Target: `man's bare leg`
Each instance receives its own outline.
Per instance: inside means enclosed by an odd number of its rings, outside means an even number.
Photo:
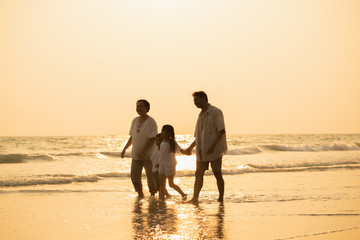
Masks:
[[[199,195],[203,185],[203,181],[205,170],[197,170],[195,174],[195,175],[194,193],[192,198],[189,202],[195,203],[198,202]]]
[[[216,177],[219,194],[218,202],[219,200],[219,202],[223,202],[224,196],[224,180],[222,174],[222,172],[220,171],[215,171],[217,172],[213,172],[215,177]]]

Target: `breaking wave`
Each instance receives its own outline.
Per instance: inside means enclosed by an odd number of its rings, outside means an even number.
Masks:
[[[268,150],[275,151],[301,151],[305,152],[324,151],[356,151],[360,150],[360,144],[356,143],[352,144],[344,143],[332,143],[330,144],[314,144],[294,145],[284,145],[280,144],[268,145],[262,145],[261,147]]]
[[[25,186],[42,185],[46,185],[67,184],[77,182],[94,182],[98,181],[98,177],[94,175],[87,176],[65,175],[45,175],[43,176],[19,177],[0,180],[0,186],[3,187],[10,187]]]
[[[23,177],[0,178],[0,187],[15,187],[22,186],[45,185],[68,184],[78,182],[96,182],[103,179],[112,178],[130,178],[130,172],[108,172],[106,173],[101,173],[89,175],[58,174],[52,175],[43,175]],[[354,161],[347,161],[349,162],[333,163],[306,163],[290,165],[263,165],[247,164],[241,165],[236,168],[229,170],[223,170],[223,175],[237,175],[251,173],[262,173],[291,172],[314,171],[323,171],[339,169],[360,169],[360,162]],[[194,177],[195,173],[195,170],[181,170],[176,172],[176,177]],[[213,175],[212,171],[206,171],[205,175]],[[145,173],[143,173],[143,177],[145,177]]]
[[[360,169],[360,162],[350,161],[349,162],[335,163],[305,163],[290,165],[262,165],[246,164],[238,166],[235,170],[229,170],[224,174],[232,175],[245,173],[280,172],[291,172],[314,171],[322,171],[338,169]]]
[[[83,175],[63,174],[47,175],[43,175],[23,177],[14,177],[10,178],[0,179],[0,187],[11,187],[24,186],[43,185],[47,185],[68,184],[78,182],[96,182],[104,178],[115,178],[130,177],[130,173],[110,172],[108,173],[103,173],[88,175]]]
[[[22,163],[26,162],[30,160],[42,160],[49,161],[54,160],[53,157],[47,154],[32,154],[34,155],[28,154],[3,154],[5,155],[0,155],[0,164],[18,163]]]
[[[289,152],[310,152],[333,151],[360,151],[360,143],[355,143],[351,144],[347,143],[332,143],[330,144],[311,144],[295,145],[279,144],[265,145],[253,146],[238,148],[234,148],[229,150],[227,154],[230,155],[240,155],[255,154],[264,152],[268,151]]]
[[[252,147],[238,148],[229,150],[227,154],[230,155],[239,155],[254,154],[262,152],[262,151],[259,147],[253,146]]]
[[[95,152],[71,152],[67,153],[59,153],[27,154],[0,154],[0,164],[22,163],[25,163],[33,160],[48,161],[54,160],[58,158],[67,157],[84,157],[88,156],[92,157],[97,155],[99,153]],[[117,152],[102,152],[101,154],[110,156],[119,157],[120,157],[121,153]],[[131,153],[128,153],[124,156],[128,157],[131,157]]]
[[[85,154],[86,153],[76,152],[74,153],[53,153],[50,155],[55,156],[84,156]]]

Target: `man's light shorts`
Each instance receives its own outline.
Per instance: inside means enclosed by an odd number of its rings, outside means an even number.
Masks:
[[[196,164],[196,169],[198,170],[202,170],[204,171],[209,169],[209,163],[211,166],[211,168],[213,172],[216,172],[221,171],[222,167],[222,156],[217,159],[213,161],[202,161],[204,162],[197,161]]]

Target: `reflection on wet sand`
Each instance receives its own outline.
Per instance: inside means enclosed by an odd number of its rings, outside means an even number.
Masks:
[[[134,208],[132,218],[132,222],[134,233],[134,239],[219,239],[225,239],[224,228],[224,224],[225,208],[223,203],[200,204],[194,205],[169,200],[164,202],[153,199],[147,200],[137,200],[134,201]]]

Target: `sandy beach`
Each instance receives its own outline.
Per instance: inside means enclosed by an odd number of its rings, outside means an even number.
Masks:
[[[54,239],[217,239],[358,239],[360,235],[360,193],[358,184],[360,180],[360,170],[343,170],[339,171],[314,171],[290,173],[273,173],[233,175],[225,175],[226,187],[225,203],[216,202],[217,193],[213,176],[206,176],[200,203],[196,205],[181,202],[180,198],[174,191],[172,199],[161,202],[150,198],[148,193],[145,199],[139,200],[133,192],[130,179],[106,179],[95,184],[89,183],[76,183],[65,185],[44,185],[35,187],[9,187],[0,191],[0,227],[0,239],[35,239],[39,240]],[[178,177],[177,182],[187,193],[192,194],[193,177]]]
[[[151,0],[144,1],[52,0],[0,0],[0,240],[114,240],[131,239],[308,240],[360,240],[360,10],[360,0],[231,1]],[[148,184],[153,194],[157,191],[153,178],[158,164],[160,175],[166,175],[178,192],[168,186],[170,197],[163,201],[150,196]],[[211,170],[204,173],[204,184],[199,195],[202,174],[210,160]],[[158,133],[163,144],[155,143]],[[189,199],[198,199],[198,203],[188,203]],[[194,191],[195,171],[197,183]]]

